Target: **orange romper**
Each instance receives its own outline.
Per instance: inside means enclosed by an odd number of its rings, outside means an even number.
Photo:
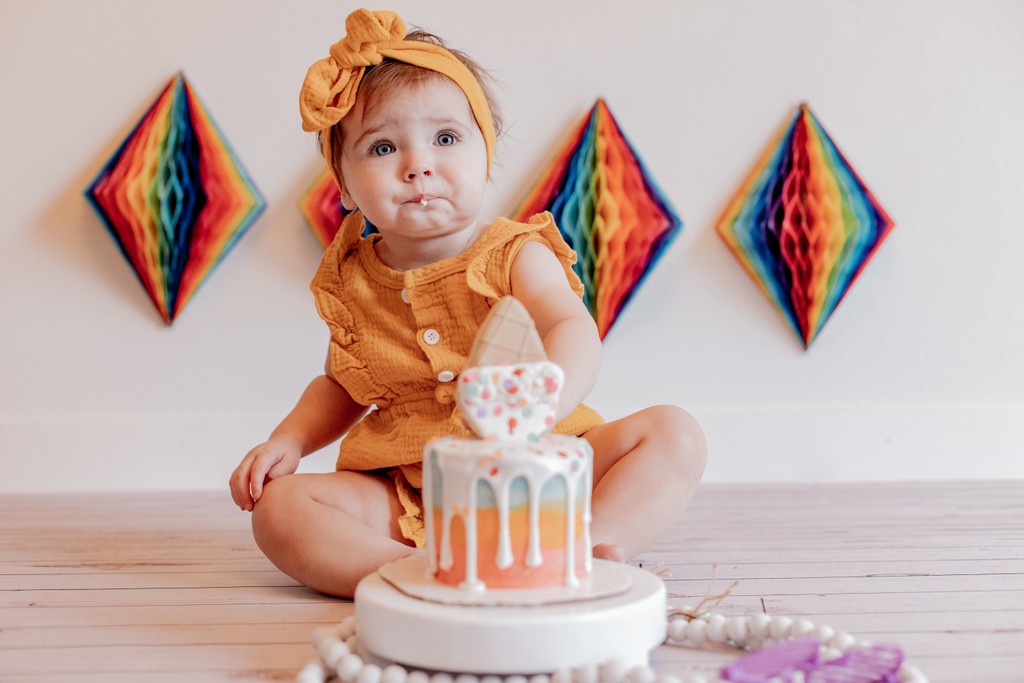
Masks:
[[[359,211],[347,217],[324,256],[311,285],[317,308],[330,330],[329,371],[360,405],[377,406],[348,431],[340,446],[337,470],[386,471],[394,480],[405,511],[399,521],[404,536],[421,548],[424,538],[420,492],[422,485],[422,461],[425,442],[436,437],[470,432],[454,412],[455,380],[464,368],[477,330],[492,306],[502,297],[511,294],[510,271],[519,249],[528,241],[540,241],[558,256],[572,290],[582,296],[583,286],[571,268],[577,256],[562,238],[550,213],[537,214],[527,224],[497,218],[467,250],[456,256],[400,273],[379,260],[374,246],[381,236],[361,237],[365,221]],[[595,411],[582,404],[553,428],[556,433],[580,435],[603,421]]]

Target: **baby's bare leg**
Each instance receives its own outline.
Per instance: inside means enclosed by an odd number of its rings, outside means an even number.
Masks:
[[[592,535],[596,556],[611,559],[628,559],[645,550],[681,516],[691,498],[702,475],[706,459],[706,443],[700,427],[687,412],[671,406],[657,406],[594,428],[584,435],[594,449],[594,478]]]
[[[270,481],[253,511],[253,531],[257,544],[278,568],[306,586],[325,593],[349,598],[353,596],[357,582],[384,564],[415,552],[402,538],[397,521],[402,511],[393,482],[384,476],[355,472],[337,472],[324,474],[292,474]]]

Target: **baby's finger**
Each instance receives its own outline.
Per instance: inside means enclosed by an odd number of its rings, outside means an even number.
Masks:
[[[250,473],[253,461],[253,457],[249,454],[243,460],[232,474],[230,481],[230,487],[233,500],[242,510],[252,510],[253,502],[250,492]]]
[[[279,461],[280,457],[272,458],[257,458],[253,466],[249,480],[251,487],[253,503],[258,501],[262,495],[264,482],[268,473],[275,464]]]

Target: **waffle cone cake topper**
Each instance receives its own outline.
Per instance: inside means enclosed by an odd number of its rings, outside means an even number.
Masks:
[[[531,317],[521,302],[509,295],[498,301],[482,324],[469,355],[466,369],[460,377],[456,398],[462,417],[475,434],[486,439],[511,440],[534,440],[554,425],[564,374],[559,366],[548,361],[542,342]]]
[[[543,345],[530,314],[519,300],[511,296],[506,296],[499,300],[482,323],[469,354],[467,367],[548,360]]]

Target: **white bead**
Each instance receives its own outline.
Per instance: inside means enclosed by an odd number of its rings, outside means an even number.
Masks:
[[[479,679],[476,675],[463,673],[455,677],[454,683],[479,683]]]
[[[296,678],[296,683],[323,683],[326,677],[326,672],[321,662],[316,659],[307,663],[299,673]]]
[[[408,672],[407,683],[430,683],[430,676],[426,672],[419,670]]]
[[[723,643],[729,638],[726,631],[727,621],[721,614],[712,614],[707,619],[707,624],[706,633],[708,640],[719,643]]]
[[[336,635],[340,640],[344,640],[355,633],[356,620],[354,615],[350,615],[339,623],[336,628],[337,630]]]
[[[770,635],[778,640],[784,640],[789,638],[793,622],[792,618],[785,616],[775,616],[772,620],[769,630]]]
[[[598,683],[599,679],[598,674],[598,668],[596,664],[586,664],[577,668],[573,674],[573,683]]]
[[[356,678],[356,683],[381,683],[382,673],[380,666],[373,664],[365,664],[361,671],[358,674]]]
[[[927,679],[921,671],[915,666],[904,663],[901,667],[898,673],[900,681],[903,683],[928,683]]]
[[[694,642],[705,642],[708,638],[707,634],[708,626],[708,622],[702,618],[696,618],[686,623],[686,631],[684,638]]]
[[[560,669],[551,674],[550,683],[572,683],[573,679],[572,673],[567,669]]]
[[[674,618],[669,621],[667,626],[668,638],[671,640],[678,642],[682,642],[686,640],[687,621],[681,617],[679,618]]]
[[[505,678],[505,683],[528,683],[527,678],[521,675],[512,675]]]
[[[816,626],[813,632],[814,636],[823,642],[827,641],[836,633],[832,627],[826,625]]]
[[[337,665],[335,669],[337,676],[345,683],[350,683],[355,680],[363,667],[363,661],[361,656],[351,653],[343,658]]]
[[[431,676],[430,683],[453,683],[454,679],[452,675],[444,672],[437,672]]]
[[[856,643],[856,639],[851,634],[843,632],[835,635],[827,641],[827,645],[831,648],[834,648],[842,652],[848,651]]]
[[[349,647],[345,643],[332,639],[324,642],[324,648],[318,650],[325,664],[331,669],[335,669],[341,660],[351,652]]]
[[[820,648],[820,657],[822,661],[830,661],[841,657],[843,653],[839,650],[835,648],[827,647],[828,646]]]
[[[655,674],[648,666],[639,665],[634,667],[629,671],[628,676],[630,683],[654,683],[655,678]]]
[[[311,640],[315,648],[319,650],[323,647],[326,641],[335,639],[334,634],[334,627],[318,627],[313,630],[311,637]]]
[[[384,668],[381,678],[381,683],[407,683],[408,674],[405,668],[395,663]]]
[[[706,639],[706,633],[707,623],[701,619],[695,619],[687,623],[686,628],[686,640],[692,643],[698,644],[704,642]]]
[[[772,622],[772,618],[768,615],[763,613],[758,613],[750,617],[749,622],[749,629],[752,636],[757,639],[762,639],[766,637]]]
[[[493,675],[487,675],[480,678],[480,683],[502,683],[503,679],[499,676]]]
[[[529,683],[550,683],[551,679],[549,675],[543,674],[537,674],[529,678]]]
[[[744,617],[733,617],[728,619],[726,627],[726,631],[731,641],[738,647],[743,647],[747,642],[750,632],[748,626],[748,620]]]
[[[626,668],[625,664],[621,658],[612,658],[600,666],[600,679],[601,683],[619,683],[624,677],[626,673]]]
[[[815,628],[814,624],[809,620],[805,618],[799,618],[794,621],[790,632],[792,637],[800,637],[807,636],[813,632]]]

